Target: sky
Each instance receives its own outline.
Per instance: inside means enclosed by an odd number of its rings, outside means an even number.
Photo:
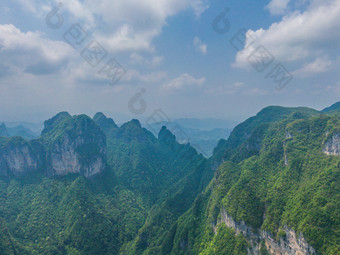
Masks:
[[[340,0],[218,0],[60,0],[1,0],[0,8],[0,121],[42,121],[61,111],[67,111],[73,114],[92,114],[101,111],[118,122],[136,118],[146,122],[150,120],[163,121],[178,118],[213,118],[240,121],[255,114],[267,105],[296,106],[305,106],[317,109],[322,109],[340,100]]]

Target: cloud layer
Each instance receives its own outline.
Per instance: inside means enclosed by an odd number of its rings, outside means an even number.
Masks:
[[[247,59],[260,44],[270,51],[277,61],[289,63],[288,62],[300,63],[303,66],[311,62],[317,61],[316,63],[321,61],[317,59],[326,59],[331,55],[333,50],[337,48],[340,40],[340,1],[326,1],[322,2],[314,1],[305,12],[296,11],[283,17],[280,22],[274,23],[267,29],[262,28],[255,31],[249,29],[246,35],[247,39],[244,49],[238,52],[235,60],[234,67],[245,68],[249,66]],[[276,1],[270,2],[275,3]]]
[[[7,24],[3,25],[0,25],[0,55],[2,60],[5,60],[10,69],[15,69],[20,72],[21,71],[38,75],[41,74],[48,74],[55,73],[64,66],[68,60],[73,54],[72,48],[65,42],[46,39],[40,32],[27,32],[25,33],[21,31],[12,24]]]

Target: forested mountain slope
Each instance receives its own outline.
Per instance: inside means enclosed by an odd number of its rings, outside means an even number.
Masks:
[[[198,196],[192,208],[179,219],[168,234],[168,242],[163,244],[174,254],[269,254],[279,252],[285,254],[339,254],[340,250],[340,214],[340,138],[340,115],[321,114],[313,110],[301,108],[290,109],[277,107],[270,107],[263,110],[256,116],[249,119],[235,128],[228,141],[221,141],[220,146],[216,148],[214,157],[216,161],[223,161],[206,191]]]
[[[92,119],[85,115],[72,116],[64,111],[45,122],[45,128],[39,138],[28,141],[20,137],[0,137],[0,244],[1,254],[120,254],[125,255],[144,254],[201,254],[339,254],[340,228],[340,119],[336,104],[322,112],[307,108],[267,107],[235,128],[227,140],[221,140],[210,159],[206,159],[188,144],[178,144],[173,134],[164,126],[156,137],[141,126],[138,120],[132,120],[119,127],[102,113],[97,113]]]
[[[189,145],[179,145],[171,133],[164,127],[156,139],[150,132],[142,128],[137,120],[133,120],[119,127],[110,119],[99,113],[92,119],[85,115],[72,116],[63,111],[44,123],[45,127],[40,138],[29,141],[19,137],[0,137],[0,223],[3,227],[0,233],[0,248],[7,254],[117,254],[123,245],[135,239],[140,228],[146,224],[146,219],[156,205],[160,207],[168,201],[175,201],[174,197],[190,183],[189,192],[179,205],[165,208],[172,215],[171,224],[189,208],[199,192],[204,189],[213,175],[206,159],[200,155]],[[195,179],[186,180],[194,175]]]

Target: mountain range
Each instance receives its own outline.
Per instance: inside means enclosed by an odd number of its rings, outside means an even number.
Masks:
[[[113,120],[99,112],[92,118],[85,115],[72,116],[66,112],[62,112],[46,121],[40,136],[33,139],[26,137],[12,136],[4,125],[0,126],[0,244],[1,254],[174,254],[334,254],[340,254],[340,117],[340,102],[322,111],[302,107],[292,108],[270,106],[235,127],[228,138],[220,140],[208,159],[184,140],[180,143],[169,127],[161,126],[156,136],[142,125],[138,120],[132,120],[119,126]]]

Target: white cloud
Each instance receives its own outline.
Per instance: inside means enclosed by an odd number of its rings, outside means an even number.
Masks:
[[[245,48],[237,53],[236,59],[233,65],[235,67],[245,68],[249,66],[247,59],[258,46],[262,45],[270,51],[277,61],[290,62],[300,62],[304,65],[306,61],[310,61],[310,59],[323,58],[328,55],[330,51],[339,47],[338,43],[340,40],[340,1],[325,1],[324,4],[314,2],[305,12],[295,12],[284,17],[279,23],[274,23],[266,30],[261,28],[256,31],[250,30],[246,33],[247,39]],[[253,43],[255,37],[255,43]]]
[[[25,33],[21,31],[12,24],[0,25],[0,55],[2,60],[6,60],[6,64],[20,71],[36,74],[47,74],[55,72],[62,68],[71,56],[72,56],[73,50],[67,43],[60,41],[55,41],[44,38],[42,34],[38,32],[27,32]]]
[[[94,16],[92,12],[88,7],[77,0],[68,0],[62,2],[63,4],[63,8],[67,9],[72,15],[73,16],[78,19],[87,20],[88,24],[89,25],[93,26],[95,22],[95,20]],[[59,3],[61,1],[56,1],[56,3]]]
[[[152,51],[154,47],[152,44],[153,39],[160,34],[169,17],[173,16],[180,12],[191,8],[198,17],[209,7],[208,0],[126,0],[122,1],[102,0],[95,1],[89,0],[69,0],[62,3],[64,7],[60,8],[61,13],[67,11],[71,14],[71,18],[81,19],[83,27],[90,27],[95,29],[94,36],[102,41],[104,46],[113,52],[128,51]],[[26,6],[34,13],[45,11],[46,13],[60,2],[59,0],[49,0],[48,2],[40,0],[24,0]],[[46,8],[47,4],[51,8]],[[15,0],[21,2],[22,0]]]
[[[205,83],[206,79],[205,77],[200,78],[196,78],[186,73],[185,73],[167,83],[162,87],[166,90],[175,91],[181,91],[187,89],[195,89],[202,86]]]
[[[148,51],[152,52],[154,50],[151,44],[152,39],[158,34],[157,30],[136,31],[132,26],[125,24],[120,27],[117,31],[110,35],[100,34],[95,34],[95,38],[102,43],[104,47],[112,52],[135,51]]]
[[[207,45],[201,41],[198,37],[195,37],[193,41],[193,44],[196,49],[197,50],[201,52],[201,53],[205,55],[207,52]]]
[[[36,7],[34,3],[34,1],[20,0],[14,0],[27,10],[33,13],[36,13],[37,11]]]
[[[130,63],[135,64],[139,64],[144,66],[146,65],[152,67],[154,67],[160,64],[164,59],[164,57],[162,56],[158,56],[156,55],[151,57],[153,58],[149,59],[148,59],[139,54],[135,52],[134,51],[131,55],[130,53]]]
[[[192,4],[191,4],[194,11],[196,17],[200,17],[202,13],[203,14],[209,7],[209,4],[207,0],[196,0],[192,1]]]
[[[268,9],[272,15],[280,15],[284,14],[287,7],[290,1],[291,0],[272,0],[266,7],[266,9]]]
[[[190,0],[128,0],[120,1],[102,0],[98,2],[88,1],[85,2],[86,7],[92,11],[96,15],[102,18],[107,25],[107,33],[96,34],[94,35],[100,38],[104,41],[105,46],[114,51],[152,51],[153,49],[152,40],[161,33],[163,27],[166,23],[167,18],[176,14],[190,7]]]
[[[296,71],[293,73],[294,75],[303,76],[307,76],[315,74],[322,73],[329,71],[332,65],[332,61],[331,61],[327,58],[317,58],[315,61],[308,63],[300,69]]]
[[[73,68],[71,72],[65,75],[77,83],[81,84],[85,83],[108,86],[110,81],[106,76],[99,73],[91,67],[85,63]],[[128,69],[117,85],[122,85],[125,87],[131,85],[144,83],[148,85],[151,83],[161,82],[167,77],[167,73],[162,71],[148,72],[143,73],[138,70],[132,69]],[[70,82],[73,83],[75,82]]]

